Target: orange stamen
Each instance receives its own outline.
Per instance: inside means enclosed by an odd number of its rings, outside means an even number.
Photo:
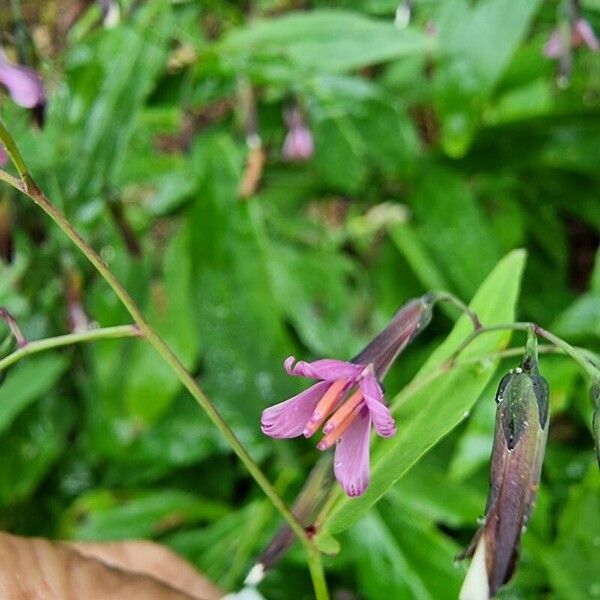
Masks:
[[[327,422],[323,430],[323,434],[328,434],[336,429],[353,411],[361,402],[363,398],[362,392],[358,390],[353,393],[331,417]]]
[[[324,436],[317,446],[318,450],[326,450],[338,441],[342,435],[351,425],[362,410],[362,401],[357,406],[356,404],[347,417],[336,425],[335,429],[331,430],[328,434]],[[342,406],[346,406],[346,402],[345,404]]]
[[[319,401],[315,409],[304,430],[303,435],[306,437],[310,437],[320,426],[329,415],[335,406],[339,399],[343,390],[347,383],[347,380],[337,380],[331,385]]]

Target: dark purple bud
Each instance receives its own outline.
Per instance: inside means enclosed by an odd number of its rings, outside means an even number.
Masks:
[[[351,362],[361,364],[372,364],[376,375],[379,380],[383,379],[388,370],[397,357],[406,347],[430,322],[432,315],[432,310],[435,298],[428,294],[422,297],[412,300],[405,304],[395,315],[389,325],[368,344]]]
[[[491,459],[490,487],[484,522],[470,545],[459,558],[473,557],[460,594],[460,600],[471,600],[494,597],[500,587],[510,580],[518,561],[521,535],[532,513],[538,488],[548,429],[548,384],[538,372],[535,336],[530,332],[526,353],[520,368],[513,370],[501,380],[496,398],[497,406],[494,444]]]

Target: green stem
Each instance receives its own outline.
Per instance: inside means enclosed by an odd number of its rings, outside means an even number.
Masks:
[[[21,178],[24,179],[27,174],[27,167],[12,137],[6,129],[2,122],[0,122],[0,139],[4,145],[9,156]],[[19,185],[16,185],[17,189],[21,189]],[[13,185],[10,181],[7,182]]]
[[[560,349],[574,360],[590,377],[595,378],[600,377],[600,370],[587,354],[569,344],[557,336],[535,324],[531,322],[514,322],[516,323],[500,324],[491,326],[483,327],[472,332],[449,358],[447,363],[452,364],[457,358],[479,335],[490,332],[502,330],[529,331],[532,329],[536,335],[543,338]]]
[[[27,168],[14,142],[5,127],[0,121],[0,136],[23,181],[13,186],[26,195],[45,212],[83,254],[116,294],[135,322],[141,334],[175,373],[180,381],[195,399],[227,441],[235,453],[246,467],[250,474],[290,526],[307,551],[311,551],[313,547],[303,528],[277,493],[259,467],[216,408],[210,401],[173,351],[146,321],[140,309],[116,277],[101,258],[76,230],[64,215],[50,201],[29,175]]]
[[[587,357],[580,351],[552,333],[536,325],[534,327],[535,333],[557,347],[559,347],[585,370],[593,380],[600,376],[600,370],[597,365],[590,360],[589,356]]]
[[[0,169],[0,181],[3,181],[7,183],[12,187],[17,189],[23,192],[21,181],[8,173]]]
[[[438,302],[447,302],[455,306],[470,318],[476,331],[482,328],[481,323],[476,313],[471,310],[467,305],[454,295],[445,291],[436,291],[428,293],[433,303]]]
[[[0,372],[22,359],[33,354],[55,348],[67,346],[79,343],[104,339],[110,339],[130,337],[140,337],[140,331],[136,325],[124,325],[119,326],[95,329],[87,331],[58,336],[34,341],[27,342],[17,350],[0,360]]]
[[[311,578],[315,594],[316,600],[329,600],[329,594],[324,572],[320,553],[314,546],[309,549],[307,556],[309,569],[310,570]]]

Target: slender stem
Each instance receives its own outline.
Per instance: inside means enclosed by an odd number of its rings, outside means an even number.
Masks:
[[[224,437],[263,491],[290,526],[309,553],[314,546],[307,536],[304,529],[286,505],[217,409],[210,401],[173,351],[146,321],[140,309],[116,277],[101,258],[76,230],[64,215],[49,200],[28,173],[27,168],[11,136],[0,121],[0,137],[6,148],[22,179],[22,183],[16,182],[15,188],[24,193],[47,214],[83,254],[116,294],[135,322],[141,334],[176,374],[181,382],[207,414],[210,419]]]
[[[308,563],[316,599],[317,600],[329,600],[329,594],[324,572],[320,553],[314,546],[309,549],[307,556]]]
[[[447,302],[455,306],[470,318],[476,331],[482,328],[478,315],[470,309],[467,305],[454,295],[445,291],[435,291],[428,294],[432,301],[433,302]]]
[[[79,343],[104,339],[110,339],[130,337],[138,337],[141,335],[138,327],[134,325],[123,325],[96,329],[27,342],[17,350],[0,360],[0,372],[25,357],[36,353],[55,348],[67,346]]]
[[[503,324],[481,327],[475,330],[468,335],[459,346],[446,361],[447,365],[452,365],[458,357],[479,335],[489,332],[511,330],[526,330],[530,329],[531,325],[530,323],[510,323],[508,324]]]
[[[0,169],[0,181],[4,181],[14,188],[20,191],[23,191],[22,184],[19,179],[14,177],[8,173]]]
[[[600,368],[587,356],[587,352],[582,351],[574,347],[555,335],[534,323],[528,322],[517,322],[483,327],[474,331],[470,334],[450,357],[447,362],[452,364],[457,358],[479,335],[490,332],[502,330],[506,330],[527,331],[533,329],[535,334],[545,339],[553,345],[559,348],[570,357],[586,371],[592,378],[596,378],[600,376]]]
[[[12,137],[6,129],[2,122],[0,122],[0,139],[4,145],[11,160],[15,166],[21,178],[24,178],[28,170],[26,165]],[[17,189],[20,189],[20,186],[16,185]]]
[[[4,320],[11,332],[17,343],[17,346],[20,348],[26,345],[27,341],[22,332],[15,318],[11,314],[5,307],[0,307],[0,319]]]
[[[588,353],[583,353],[557,336],[546,330],[536,325],[535,324],[534,329],[536,334],[545,339],[552,344],[560,348],[575,361],[589,374],[592,379],[597,379],[600,375],[600,367],[591,360],[589,356],[584,356]]]

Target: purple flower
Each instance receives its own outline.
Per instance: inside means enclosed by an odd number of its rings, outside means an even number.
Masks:
[[[312,134],[298,109],[293,109],[287,113],[285,118],[288,129],[284,142],[282,153],[285,159],[291,161],[303,161],[311,158],[314,151],[314,143]]]
[[[10,63],[4,54],[0,50],[0,83],[6,87],[10,95],[15,103],[25,108],[33,109],[44,105],[46,100],[44,85],[38,73],[27,67]]]
[[[573,31],[573,37],[572,42],[575,47],[578,47],[584,44],[592,51],[598,51],[600,48],[600,44],[591,26],[588,21],[580,17],[576,22]]]
[[[431,319],[432,297],[426,296],[408,303],[399,311],[388,326],[350,362],[332,359],[325,359],[309,362],[299,361],[294,365],[295,357],[288,357],[284,363],[285,370],[291,375],[312,378],[320,381],[301,393],[264,411],[262,416],[261,425],[263,433],[274,438],[311,437],[321,426],[324,436],[316,448],[326,450],[335,444],[334,472],[337,479],[349,496],[360,496],[369,484],[369,439],[372,425],[381,437],[390,437],[396,433],[395,422],[385,402],[383,392],[379,383],[397,356]]]
[[[590,50],[595,51],[600,50],[600,43],[588,21],[582,18],[580,18],[575,21],[570,32],[567,29],[566,33],[558,27],[554,29],[544,47],[544,55],[549,58],[555,59],[559,59],[565,55],[569,50],[569,48],[577,48],[583,45],[587,46]]]

